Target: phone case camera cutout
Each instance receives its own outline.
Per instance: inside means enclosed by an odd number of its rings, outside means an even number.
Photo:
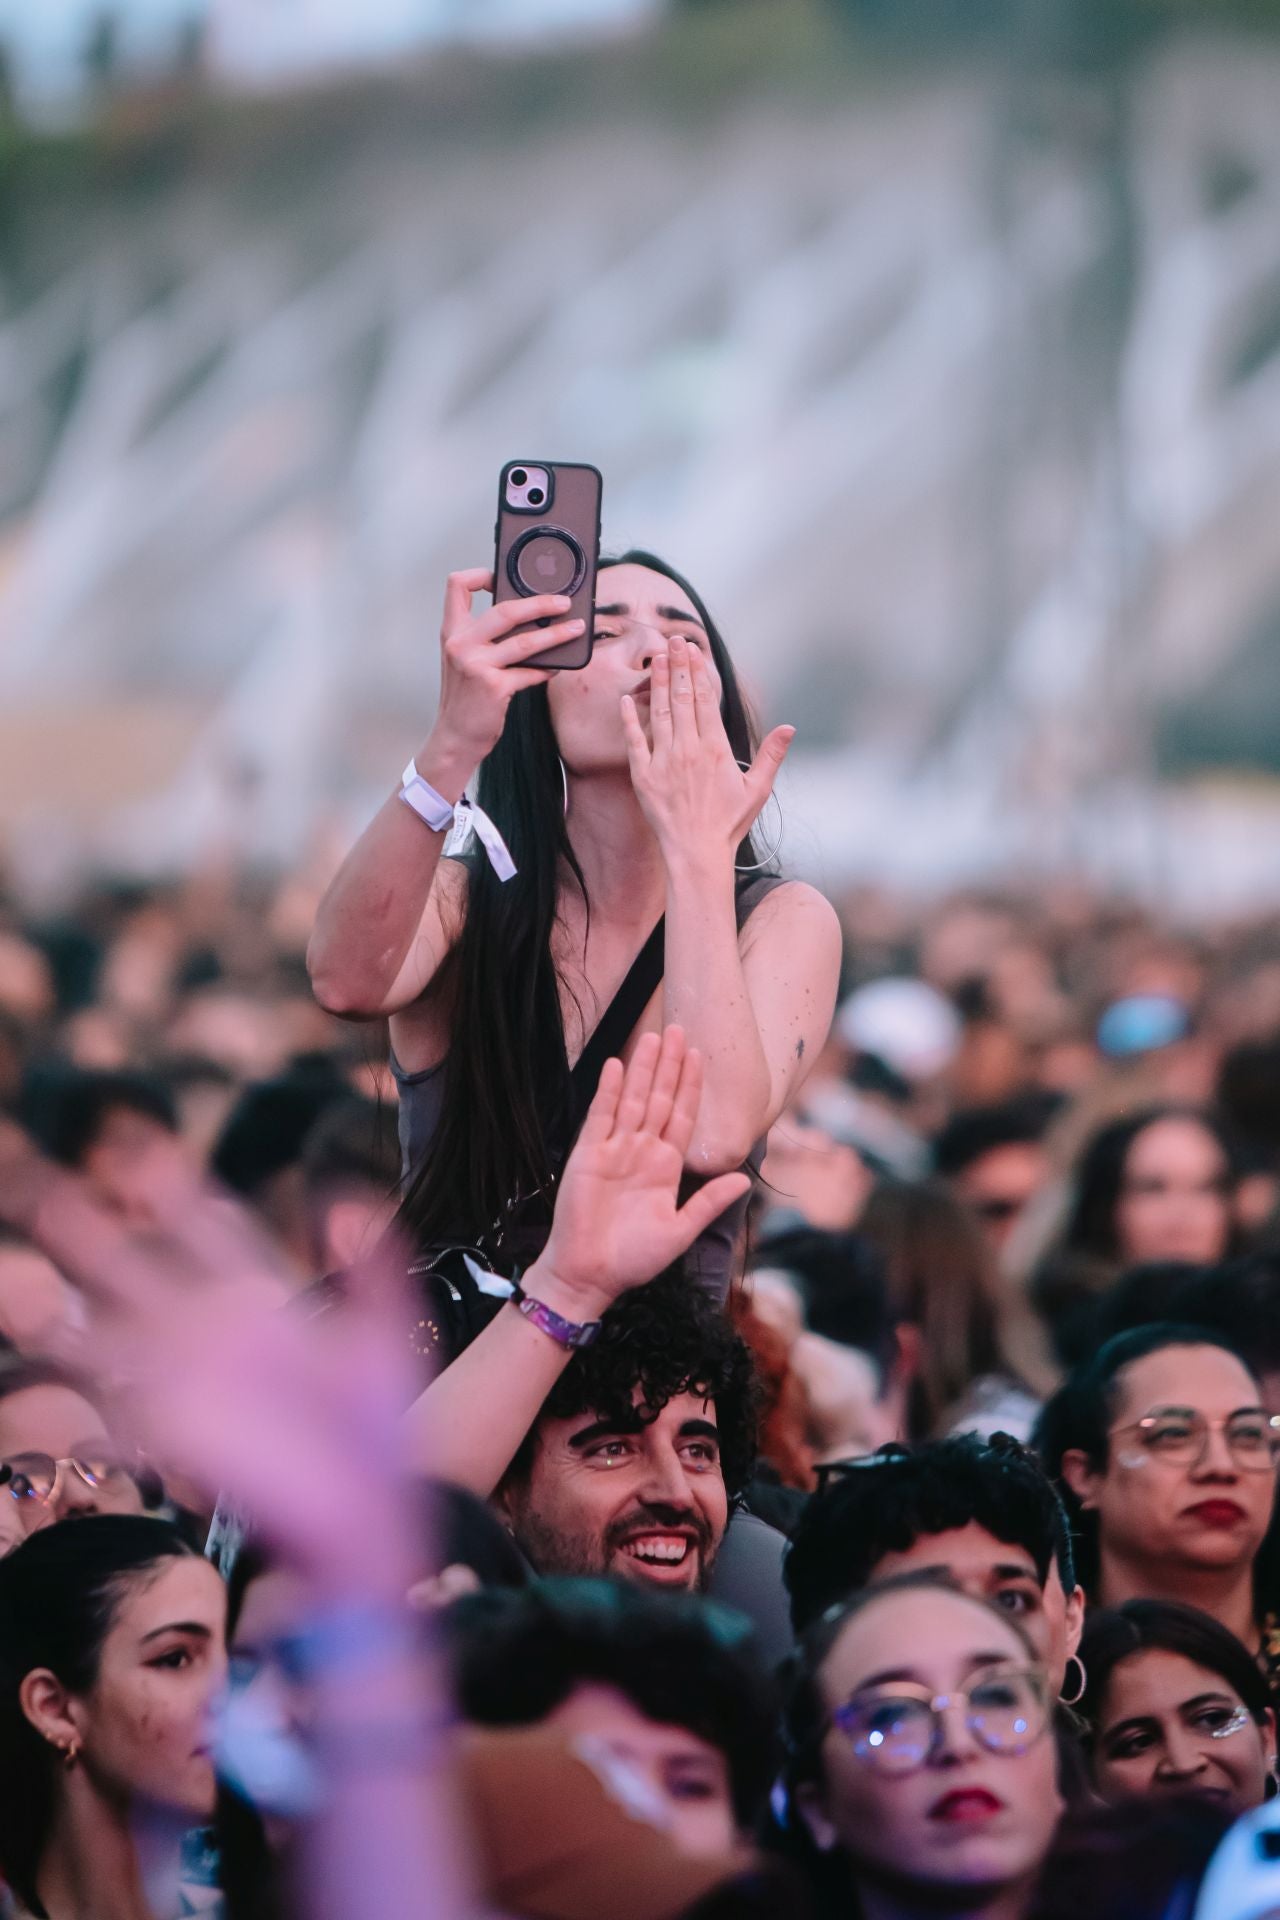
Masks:
[[[500,476],[494,576],[494,603],[541,594],[566,594],[572,602],[567,618],[583,618],[586,629],[581,636],[530,658],[526,665],[578,670],[587,664],[592,654],[595,587],[599,553],[602,477],[595,467],[583,464],[512,460],[505,465]]]

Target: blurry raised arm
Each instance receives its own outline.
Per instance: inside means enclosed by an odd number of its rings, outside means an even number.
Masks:
[[[459,934],[463,905],[462,869],[440,860],[447,829],[436,832],[395,793],[389,797],[347,857],[321,902],[307,955],[313,989],[322,1006],[343,1017],[368,1018],[395,1012],[411,1004],[424,992]],[[548,595],[506,602],[477,615],[471,611],[474,594],[492,589],[492,575],[475,568],[449,576],[441,633],[441,696],[436,722],[414,761],[420,776],[453,806],[502,732],[511,697],[548,680],[548,671],[524,666],[526,658],[581,633],[582,620],[555,619],[571,604],[566,597]],[[515,635],[513,629],[542,617],[556,622],[531,634]]]
[[[576,1324],[599,1319],[623,1293],[654,1278],[689,1249],[693,1242],[750,1185],[746,1174],[732,1172],[710,1181],[678,1208],[677,1192],[702,1090],[702,1063],[677,1026],[643,1036],[625,1070],[617,1059],[606,1062],[595,1098],[561,1178],[548,1245],[521,1281],[527,1295]],[[572,1354],[508,1303],[414,1405],[409,1416],[413,1464],[485,1497],[495,1489]]]
[[[94,1360],[131,1384],[126,1398],[136,1437],[158,1461],[173,1462],[211,1493],[222,1490],[274,1550],[306,1580],[314,1644],[340,1650],[316,1659],[308,1726],[324,1803],[301,1845],[307,1920],[383,1920],[386,1915],[430,1914],[434,1920],[478,1920],[463,1815],[454,1798],[444,1681],[406,1610],[407,1589],[420,1575],[428,1544],[405,1470],[402,1410],[412,1389],[403,1331],[408,1308],[398,1263],[390,1254],[352,1273],[343,1312],[310,1320],[279,1307],[273,1252],[233,1206],[203,1190],[170,1159],[137,1169],[155,1226],[144,1237],[104,1211],[75,1177],[47,1165],[13,1131],[0,1127],[0,1217],[22,1225],[76,1281],[95,1308]]]

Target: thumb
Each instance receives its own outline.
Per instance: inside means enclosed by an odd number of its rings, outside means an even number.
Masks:
[[[795,736],[795,727],[785,725],[774,729],[762,742],[746,777],[746,785],[758,812],[768,799],[779,771]]]
[[[751,1178],[743,1171],[733,1171],[713,1178],[694,1192],[676,1216],[686,1250],[729,1206],[749,1192]]]

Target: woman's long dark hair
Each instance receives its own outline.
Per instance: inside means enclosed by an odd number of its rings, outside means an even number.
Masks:
[[[1151,1127],[1171,1118],[1193,1121],[1219,1145],[1226,1163],[1228,1180],[1234,1179],[1236,1169],[1233,1143],[1213,1113],[1195,1107],[1166,1105],[1152,1106],[1125,1115],[1101,1127],[1085,1144],[1075,1174],[1073,1202],[1062,1239],[1066,1249],[1113,1262],[1120,1257],[1117,1235],[1117,1217],[1127,1159],[1136,1139]]]
[[[424,1163],[411,1172],[396,1225],[408,1244],[424,1250],[460,1239],[470,1244],[490,1237],[513,1201],[542,1192],[559,1171],[554,1143],[568,1121],[569,1082],[556,969],[551,948],[563,873],[572,877],[590,914],[585,881],[566,831],[561,767],[545,687],[515,695],[501,737],[480,769],[479,800],[501,830],[518,870],[514,878],[501,883],[483,856],[470,855],[464,929],[437,979],[449,1009],[451,1042],[443,1068],[441,1120]],[[706,630],[722,688],[721,713],[735,758],[750,762],[758,742],[755,727],[722,639],[698,593],[672,566],[647,551],[633,549],[603,562],[601,567],[632,564],[663,574],[687,594]],[[736,856],[744,868],[759,858],[749,831]]]
[[[56,1815],[59,1756],[28,1719],[18,1699],[21,1680],[35,1668],[49,1668],[71,1693],[86,1694],[96,1681],[102,1650],[120,1606],[135,1581],[149,1577],[167,1560],[198,1556],[177,1528],[166,1522],[142,1516],[92,1516],[72,1523],[64,1522],[33,1534],[0,1563],[0,1780],[0,1874],[34,1916],[43,1915],[35,1883]]]

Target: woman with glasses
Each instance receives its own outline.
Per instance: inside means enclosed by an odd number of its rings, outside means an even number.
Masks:
[[[978,1920],[1028,1920],[1037,1880],[1061,1812],[1047,1675],[1015,1620],[942,1580],[910,1576],[874,1587],[822,1617],[803,1640],[787,1720],[787,1827],[809,1864],[822,1911],[863,1920],[913,1920],[920,1912]]]
[[[1203,1330],[1156,1324],[1117,1336],[1074,1372],[1044,1408],[1035,1439],[1046,1469],[1059,1481],[1077,1532],[1079,1574],[1093,1602],[1113,1608],[1134,1599],[1159,1599],[1198,1607],[1252,1649],[1267,1651],[1269,1597],[1256,1570],[1272,1518],[1276,1491],[1277,1420],[1264,1409],[1259,1383],[1233,1349]]]
[[[1094,1614],[1087,1623],[1081,1653],[1089,1678],[1080,1709],[1089,1724],[1092,1774],[1098,1791],[1109,1801],[1191,1794],[1237,1816],[1257,1806],[1275,1790],[1276,1725],[1267,1682],[1246,1648],[1214,1620],[1196,1610],[1167,1602],[1138,1600]]]
[[[139,1514],[144,1509],[136,1457],[127,1456],[114,1444],[102,1415],[77,1379],[51,1364],[23,1359],[0,1369],[0,1555],[16,1540],[61,1519],[102,1513]]]

